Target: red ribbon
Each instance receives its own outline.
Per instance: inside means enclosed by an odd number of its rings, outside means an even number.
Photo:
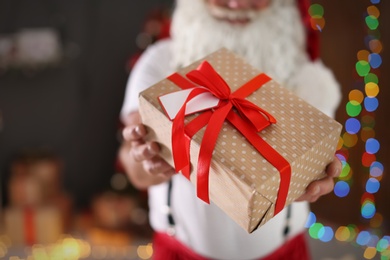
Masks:
[[[35,235],[34,216],[34,210],[30,207],[28,207],[24,209],[24,225],[25,237],[25,241],[26,245],[33,245],[35,241]]]
[[[197,196],[208,204],[209,202],[209,172],[212,155],[219,133],[225,120],[227,120],[237,128],[257,150],[265,159],[278,169],[281,179],[277,200],[275,204],[275,215],[283,209],[285,204],[289,187],[291,175],[291,168],[289,163],[276,151],[260,137],[257,133],[271,124],[276,122],[275,118],[266,111],[245,99],[245,98],[271,79],[266,74],[259,74],[231,94],[229,86],[224,80],[212,67],[206,60],[197,69],[186,74],[188,80],[176,72],[167,78],[183,89],[194,88],[189,95],[173,121],[172,128],[172,150],[175,168],[177,172],[181,171],[189,179],[190,166],[189,151],[190,141],[194,134],[198,132],[202,127],[206,126],[205,132],[201,142],[198,161],[197,178]],[[218,106],[211,111],[210,110],[202,113],[186,125],[184,123],[186,104],[195,97],[204,92],[210,92],[215,96],[220,99]],[[195,88],[198,84],[205,88]],[[233,107],[238,113],[234,112]]]

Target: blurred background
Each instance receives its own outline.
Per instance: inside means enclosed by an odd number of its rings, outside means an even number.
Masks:
[[[149,259],[152,255],[150,241],[151,231],[148,225],[146,194],[133,188],[129,183],[117,159],[121,126],[119,114],[129,73],[139,54],[150,44],[159,39],[167,36],[172,0],[154,0],[142,1],[120,0],[115,1],[99,0],[0,0],[0,162],[1,200],[0,259],[61,259],[65,254],[70,259]],[[336,182],[335,191],[312,205],[312,213],[306,225],[314,259],[390,259],[390,180],[387,169],[389,162],[390,137],[386,133],[386,111],[390,111],[389,99],[389,55],[387,50],[390,3],[378,0],[350,1],[336,1],[314,0],[310,9],[312,24],[320,33],[322,60],[333,70],[343,89],[343,99],[335,118],[345,126],[340,139],[338,155],[344,165],[342,175]]]

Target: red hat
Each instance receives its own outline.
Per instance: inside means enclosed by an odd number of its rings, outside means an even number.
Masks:
[[[314,60],[318,58],[320,53],[319,43],[319,36],[318,31],[314,30],[311,25],[311,20],[310,22],[311,17],[309,13],[308,14],[308,10],[311,4],[310,5],[310,0],[297,0],[298,7],[301,14],[302,20],[304,25],[306,29],[307,45],[307,51],[311,59]]]

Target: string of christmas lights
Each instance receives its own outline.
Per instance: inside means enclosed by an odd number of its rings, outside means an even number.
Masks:
[[[367,221],[370,230],[360,230],[357,225],[352,224],[335,228],[317,222],[315,214],[311,212],[306,224],[309,234],[312,238],[327,242],[335,238],[339,241],[348,242],[365,247],[364,254],[364,259],[373,259],[379,252],[381,259],[390,259],[390,236],[382,234],[383,216],[377,210],[375,203],[375,194],[380,190],[380,182],[383,176],[384,168],[382,163],[378,161],[376,155],[380,148],[380,143],[375,137],[375,112],[379,105],[377,97],[379,93],[379,70],[382,63],[381,53],[382,49],[382,43],[380,39],[379,22],[380,11],[377,6],[381,0],[372,0],[365,13],[365,22],[367,29],[367,34],[364,40],[367,49],[361,50],[357,53],[357,60],[355,68],[356,76],[354,89],[349,92],[348,96],[349,100],[346,105],[346,112],[349,117],[346,121],[344,127],[345,131],[340,137],[337,155],[343,164],[342,173],[335,184],[334,191],[335,195],[341,198],[349,194],[352,183],[353,170],[348,162],[350,149],[356,146],[360,138],[366,148],[362,155],[361,161],[363,168],[368,172],[365,187],[365,191],[361,197],[361,217]],[[312,4],[309,9],[312,27],[317,30],[322,31],[325,25],[324,10],[320,4]]]

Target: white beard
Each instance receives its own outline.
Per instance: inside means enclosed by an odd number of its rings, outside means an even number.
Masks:
[[[173,39],[173,64],[174,68],[186,66],[220,48],[225,47],[244,57],[252,66],[256,67],[281,83],[285,83],[295,70],[308,60],[306,50],[304,29],[299,12],[293,0],[272,0],[270,6],[262,11],[250,24],[243,26],[237,25],[233,26],[223,21],[218,20],[211,16],[204,0],[178,0],[173,17],[171,32]]]

